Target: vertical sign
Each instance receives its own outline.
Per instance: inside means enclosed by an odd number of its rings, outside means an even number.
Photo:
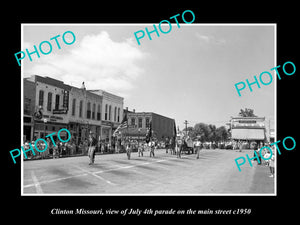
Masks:
[[[64,89],[63,102],[63,108],[67,109],[68,111],[69,101],[69,91],[65,90]]]

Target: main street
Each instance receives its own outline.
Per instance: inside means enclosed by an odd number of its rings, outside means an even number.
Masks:
[[[181,159],[170,153],[166,154],[165,150],[161,149],[155,151],[155,158],[149,158],[149,151],[144,152],[144,157],[138,157],[138,153],[132,153],[130,161],[128,160],[125,153],[119,154],[96,155],[95,161],[95,165],[88,165],[89,160],[87,156],[82,156],[65,158],[25,161],[23,163],[23,193],[25,194],[92,194],[99,195],[103,194],[108,195],[118,194],[122,195],[127,194],[134,195],[138,194],[165,195],[191,195],[198,194],[203,195],[207,194],[211,195],[218,194],[274,194],[274,179],[269,177],[269,168],[265,166],[258,166],[255,161],[252,168],[248,162],[241,167],[242,171],[238,171],[234,159],[247,154],[252,155],[252,151],[248,150],[244,150],[240,152],[233,150],[202,150],[199,159],[196,159],[196,154],[188,155],[183,154]]]

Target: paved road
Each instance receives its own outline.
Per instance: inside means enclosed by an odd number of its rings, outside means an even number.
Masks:
[[[257,166],[255,162],[252,168],[248,163],[243,165],[241,173],[237,170],[234,159],[240,156],[243,156],[250,151],[245,149],[242,153],[231,150],[202,150],[199,159],[196,159],[196,155],[183,155],[181,159],[173,155],[166,154],[164,150],[156,150],[155,158],[149,158],[149,152],[144,152],[144,157],[138,157],[138,153],[132,153],[131,160],[128,160],[125,154],[96,155],[95,165],[88,165],[88,156],[28,161],[23,162],[23,194],[61,194],[118,194],[122,195],[127,194],[142,194],[181,195],[208,194],[212,195],[219,194],[274,194],[274,182],[273,178],[269,178],[269,169],[264,166]]]

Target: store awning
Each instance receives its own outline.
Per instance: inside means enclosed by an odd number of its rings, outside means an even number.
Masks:
[[[264,140],[265,138],[265,136],[264,129],[232,129],[232,139],[250,140]]]

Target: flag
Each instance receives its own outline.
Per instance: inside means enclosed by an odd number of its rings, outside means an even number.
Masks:
[[[125,128],[128,128],[128,122],[127,115],[126,113],[121,123],[114,132],[113,135],[114,138],[120,131],[121,130]]]
[[[149,124],[149,128],[147,133],[146,136],[146,143],[149,143],[150,141],[150,139],[152,135],[152,119]]]

